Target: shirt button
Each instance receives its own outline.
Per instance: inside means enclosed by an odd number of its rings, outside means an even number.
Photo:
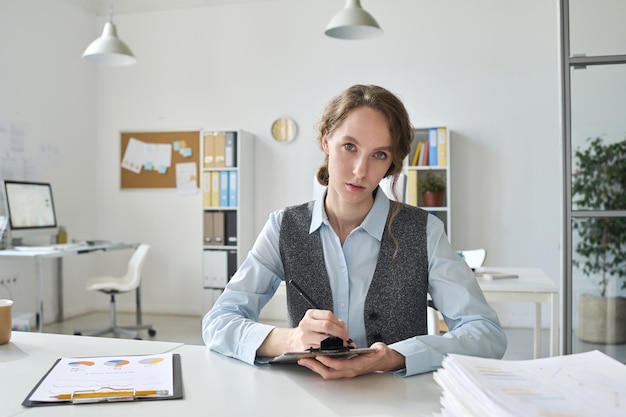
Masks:
[[[346,272],[346,268],[344,267],[342,267],[341,270],[342,273],[345,273]]]
[[[347,304],[342,302],[340,305],[341,308],[344,309],[345,309],[346,305]]]

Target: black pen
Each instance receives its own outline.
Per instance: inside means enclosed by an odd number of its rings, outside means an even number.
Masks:
[[[301,296],[307,301],[311,308],[315,309],[319,309],[319,308],[313,300],[301,289],[293,279],[290,279],[287,283],[293,286],[293,287],[299,294]],[[353,344],[354,342],[350,337],[347,341],[348,344]]]

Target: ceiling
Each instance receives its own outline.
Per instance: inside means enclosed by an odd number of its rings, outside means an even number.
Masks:
[[[269,1],[267,0],[113,0],[113,10],[114,14],[119,14],[143,12],[180,9],[208,6],[229,3],[239,3]],[[109,14],[110,0],[60,0],[77,8],[91,12],[99,16]]]

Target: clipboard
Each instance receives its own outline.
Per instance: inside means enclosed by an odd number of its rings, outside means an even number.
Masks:
[[[182,369],[180,354],[172,354],[172,373],[173,391],[167,395],[138,397],[123,397],[125,398],[115,397],[117,399],[109,402],[108,398],[114,397],[101,397],[96,401],[90,401],[90,403],[115,402],[122,401],[145,401],[166,400],[183,399]],[[51,373],[65,358],[59,358],[39,381],[27,396],[22,403],[23,406],[28,407],[51,406],[77,404],[80,402],[55,400],[46,401],[30,400],[44,382],[49,377]],[[73,358],[77,359],[77,363],[86,362],[92,358]],[[138,357],[136,356],[119,356],[120,359]],[[157,355],[145,355],[148,356],[159,356]]]
[[[345,350],[333,350],[309,349],[304,351],[286,352],[279,356],[273,358],[268,362],[271,364],[281,364],[296,363],[299,358],[313,358],[319,356],[325,356],[342,359],[351,359],[357,356],[364,354],[376,352],[379,350],[371,348],[350,348]]]

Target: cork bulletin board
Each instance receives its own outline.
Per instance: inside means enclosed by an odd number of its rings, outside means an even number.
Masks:
[[[122,189],[145,188],[177,188],[177,164],[195,163],[195,171],[196,184],[199,177],[200,147],[200,131],[152,132],[121,132],[120,179]]]

